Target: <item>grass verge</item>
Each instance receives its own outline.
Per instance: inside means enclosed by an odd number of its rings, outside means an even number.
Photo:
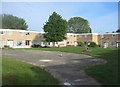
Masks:
[[[56,85],[58,84],[58,80],[55,79],[55,77],[54,79],[52,75],[48,73],[44,70],[36,66],[19,61],[12,58],[10,58],[2,57],[2,76],[3,74],[2,80],[2,84],[5,85]]]

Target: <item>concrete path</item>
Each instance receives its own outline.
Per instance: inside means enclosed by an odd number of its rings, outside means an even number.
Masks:
[[[74,85],[100,85],[100,83],[99,83],[94,79],[86,75],[84,71],[86,67],[87,68],[89,66],[97,64],[101,64],[106,63],[106,61],[101,59],[90,57],[92,56],[83,55],[81,54],[67,53],[62,52],[62,54],[61,56],[61,52],[49,51],[32,50],[3,50],[2,53],[3,56],[6,56],[16,58],[16,59],[24,61],[32,64],[35,65],[39,66],[43,68],[49,72],[56,78],[59,80],[61,85],[71,84]]]

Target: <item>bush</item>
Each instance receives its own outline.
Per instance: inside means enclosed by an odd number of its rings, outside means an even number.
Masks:
[[[4,45],[4,48],[11,48],[7,45]]]
[[[35,44],[30,47],[37,48],[42,47],[39,45]]]
[[[98,45],[94,42],[90,42],[89,48],[90,47],[98,47]]]
[[[79,46],[83,47],[84,45],[84,43],[82,42],[78,42],[78,46]]]

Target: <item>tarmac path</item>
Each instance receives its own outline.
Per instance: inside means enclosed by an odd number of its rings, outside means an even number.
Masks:
[[[2,50],[2,54],[3,56],[7,56],[10,57],[15,58],[22,61],[35,65],[45,69],[45,70],[49,72],[56,78],[60,81],[60,85],[64,85],[68,84],[69,86],[69,84],[76,85],[100,85],[100,83],[99,83],[93,78],[85,74],[84,70],[89,66],[97,64],[102,64],[106,63],[106,61],[102,59],[96,58],[91,57],[91,56],[79,54],[72,53],[68,53],[62,52],[62,54],[61,56],[61,52],[51,51],[32,50]]]

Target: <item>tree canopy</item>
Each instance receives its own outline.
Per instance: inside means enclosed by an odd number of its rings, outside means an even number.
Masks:
[[[89,23],[86,19],[79,17],[73,17],[69,19],[67,25],[68,25],[67,30],[67,32],[72,33],[91,33],[91,29]]]
[[[66,39],[67,24],[66,20],[61,17],[60,15],[55,12],[53,12],[52,15],[49,16],[48,23],[47,21],[43,28],[45,33],[44,35],[44,39],[45,38],[47,42],[54,42],[63,41],[61,40]]]
[[[5,14],[0,15],[2,16],[2,28],[5,29],[16,29],[27,30],[28,26],[25,21],[24,19],[16,17],[16,16]]]
[[[120,32],[120,26],[117,31],[116,29],[116,32]]]

